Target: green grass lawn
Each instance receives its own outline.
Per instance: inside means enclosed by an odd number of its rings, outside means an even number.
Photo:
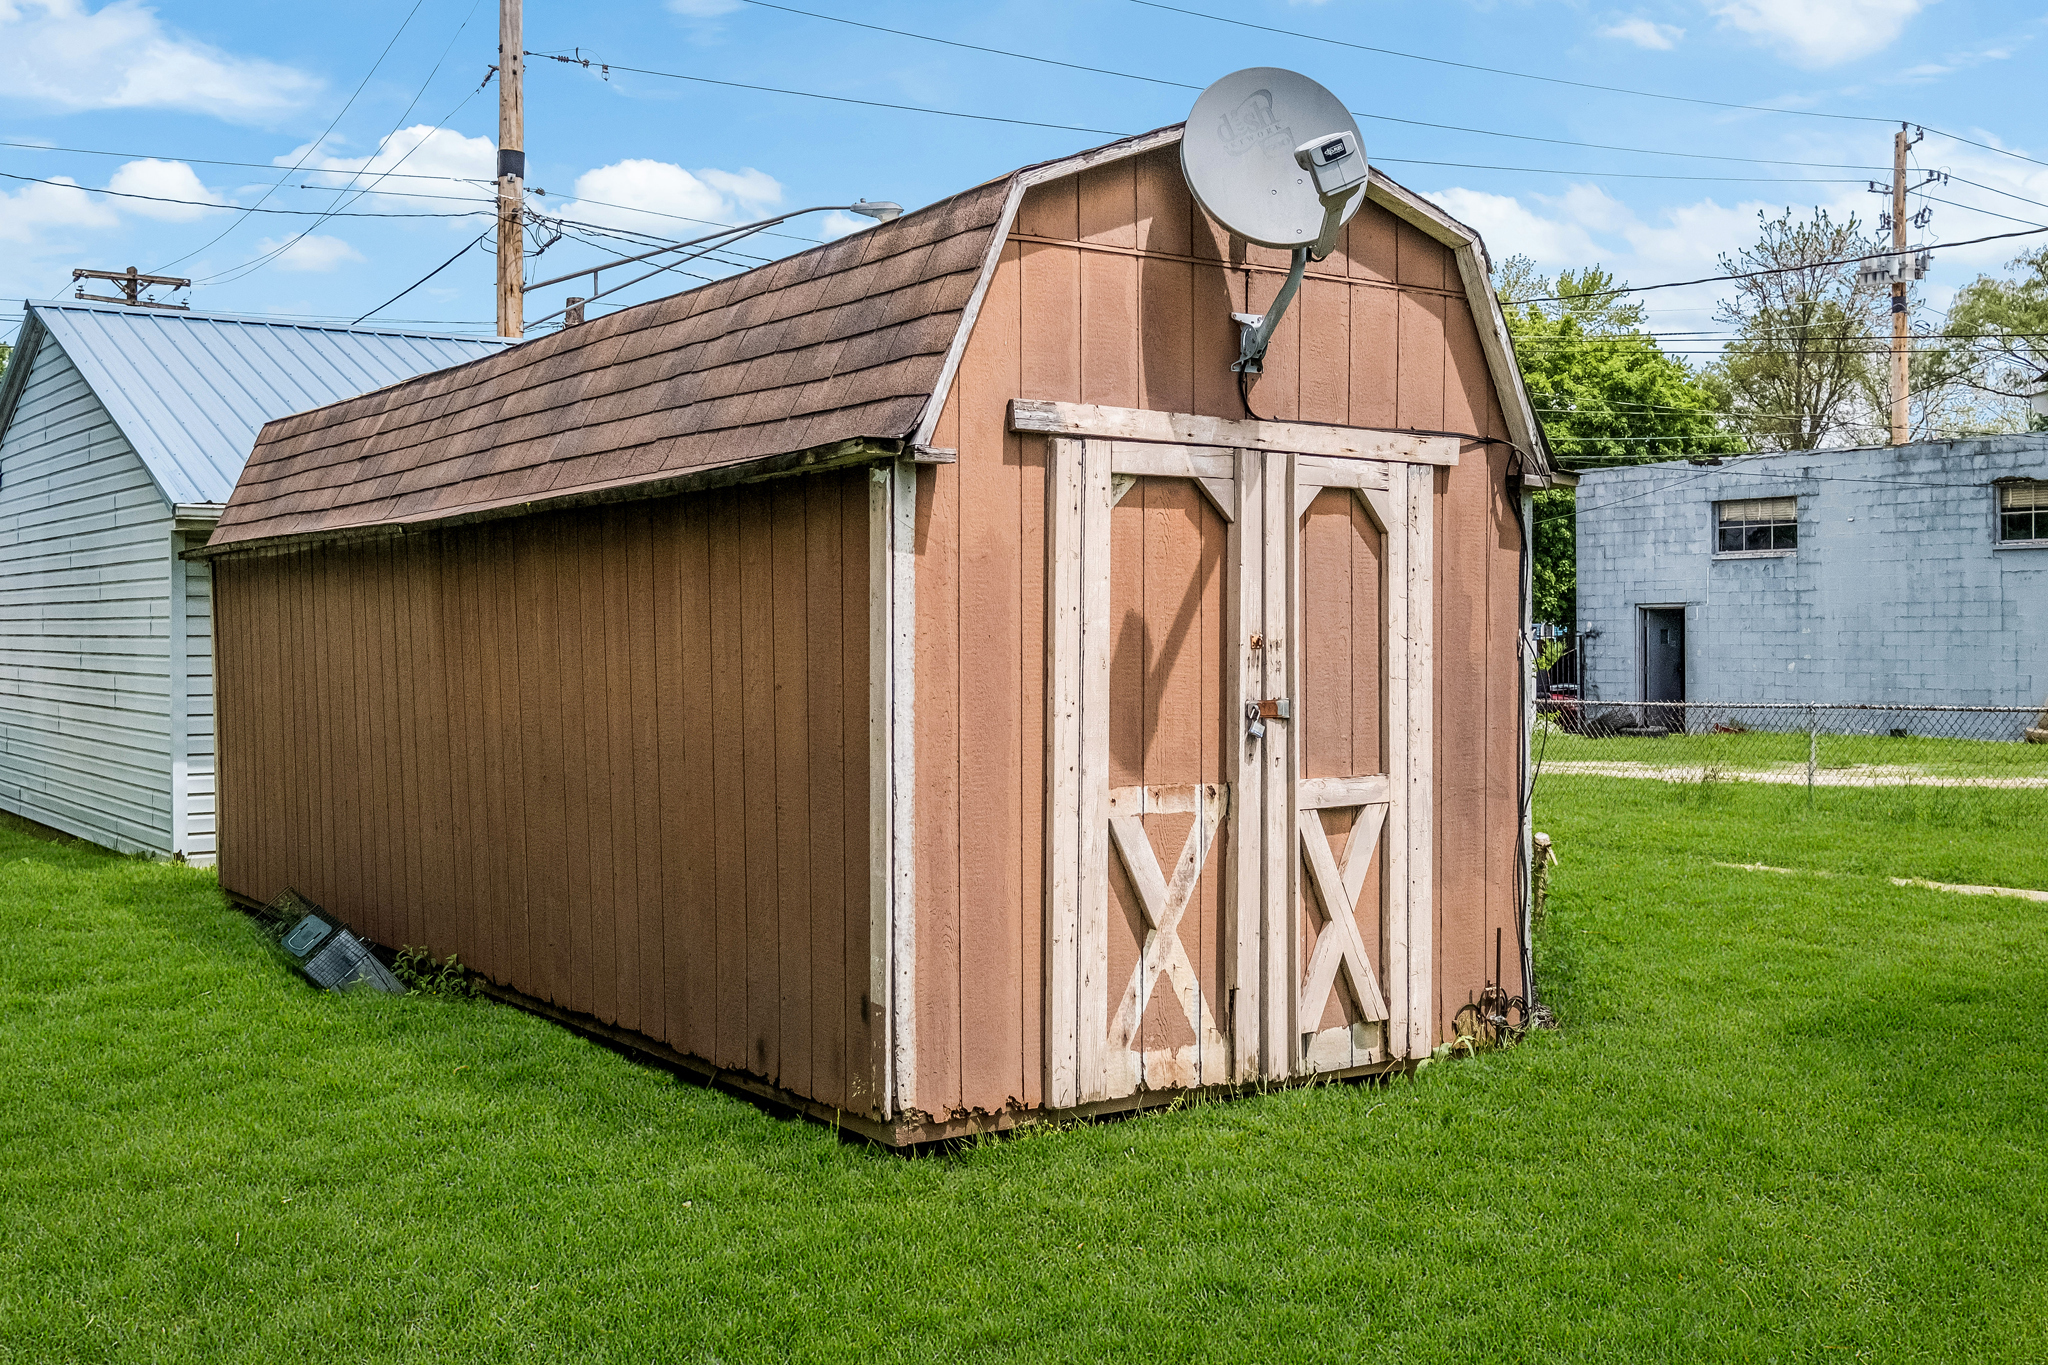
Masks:
[[[1810,816],[1766,788],[1545,778],[1539,817],[1562,855],[1538,959],[1564,1029],[1512,1051],[1428,1067],[1414,1082],[1288,1092],[902,1160],[676,1081],[508,1008],[469,1000],[323,996],[288,975],[206,875],[0,830],[0,1353],[4,1361],[715,1360],[1947,1361],[2048,1359],[2048,1070],[2040,1051],[2048,991],[2048,905],[1891,887],[1886,875],[2048,888],[2041,794],[1991,791],[1926,805],[1909,793],[1844,793]],[[1825,878],[1722,869],[1717,860],[1834,872]]]

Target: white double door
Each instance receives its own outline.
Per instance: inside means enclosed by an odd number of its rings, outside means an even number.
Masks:
[[[1434,470],[1426,466],[1260,450],[1059,437],[1050,439],[1050,618],[1046,1036],[1047,1103],[1058,1109],[1162,1090],[1334,1073],[1427,1052],[1430,987],[1430,545]]]

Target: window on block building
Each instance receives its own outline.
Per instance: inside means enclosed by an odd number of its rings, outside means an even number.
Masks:
[[[1794,496],[1725,501],[1717,503],[1717,553],[1785,552],[1797,549],[1797,501]]]
[[[1999,504],[1999,540],[2004,543],[2038,541],[2048,541],[2048,481],[2025,481],[1998,485]]]

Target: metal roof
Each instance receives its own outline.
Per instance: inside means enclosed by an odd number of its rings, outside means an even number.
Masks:
[[[0,431],[11,416],[12,404],[43,331],[51,335],[80,370],[171,504],[226,503],[265,423],[496,353],[509,341],[399,328],[313,323],[260,317],[148,309],[63,301],[28,301],[20,341],[0,403]]]

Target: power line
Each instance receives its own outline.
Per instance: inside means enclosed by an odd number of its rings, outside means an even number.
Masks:
[[[449,54],[465,30],[481,0],[472,0],[471,6],[416,92],[389,132],[378,143],[379,151],[404,127],[405,122],[440,72]],[[199,283],[239,281],[282,255],[311,235],[327,218],[316,220],[272,250],[245,266],[218,273]],[[352,173],[348,182],[338,189],[330,206],[330,216],[344,204],[358,202],[366,190],[348,199],[348,190],[369,166],[367,160],[365,166]],[[435,124],[436,131],[445,126],[476,93],[472,91]],[[392,164],[394,170],[422,146],[427,139],[421,138]],[[370,188],[382,182],[383,176],[379,175]]]
[[[1556,145],[1636,154],[1766,165],[1781,165],[1812,169],[1842,169],[1886,172],[1890,167],[1856,163],[1820,163],[1604,144],[1435,122],[1350,109],[1356,117],[1416,127]],[[1201,85],[1073,62],[1024,52],[964,42],[927,33],[882,26],[848,18],[772,3],[768,0],[744,0],[757,7],[931,43],[1060,68],[1184,90],[1200,91]]]
[[[744,0],[749,4],[759,7],[893,35],[925,41],[961,49],[1040,63],[1093,74],[1099,74],[1183,89],[1199,90],[1203,87],[1182,82],[1130,73],[947,39],[928,34],[886,27],[846,18],[771,3],[767,0]]]
[[[1996,211],[1983,208],[1979,206],[1941,199],[1935,196],[1923,194],[1919,196],[1931,202],[1954,208],[1958,208],[2007,221],[2025,224],[2037,228],[2043,228],[2044,225]]]
[[[1479,128],[1430,122],[1351,110],[1357,117],[1427,128],[1586,149],[1680,158],[1814,169],[1840,169],[1887,172],[1889,168],[1858,163],[1822,163],[1632,147],[1614,144],[1604,144]],[[1464,163],[1432,163],[1456,166]],[[1853,183],[1826,181],[1817,183]]]
[[[1758,112],[1790,114],[1846,120],[1889,123],[1891,119],[1707,100],[1570,80],[1477,65],[1360,44],[1213,15],[1144,0],[1134,2],[1194,17],[1425,62],[1609,92]],[[921,41],[1060,68],[1179,89],[1200,90],[1191,83],[1057,59],[891,27],[760,0],[744,0],[757,7]],[[1855,163],[1822,163],[1603,144],[1426,121],[1352,110],[1357,117],[1439,130],[1635,154],[1820,169],[1839,169],[1889,171],[1889,167]],[[2048,165],[2019,153],[1935,129],[1926,129],[1952,140],[2039,165]]]
[[[1376,164],[1402,164],[1527,173],[1608,178],[1749,183],[1818,184],[1860,184],[1860,178],[1780,177],[1750,176],[1713,176],[1574,170],[1502,165],[1380,156],[1373,159]]]
[[[1944,180],[1950,180],[1998,195],[2032,207],[2041,208],[2048,208],[2048,203],[1975,181],[1951,172],[1940,172]]]
[[[829,101],[866,107],[903,111],[1019,126],[1086,133],[1120,138],[1132,135],[1125,132],[932,108],[715,79],[701,76],[631,67],[616,63],[530,51],[523,54],[573,65],[589,66],[595,64],[612,70],[719,86]]]
[[[305,217],[323,216],[319,210],[298,210],[238,205],[92,188],[71,181],[31,177],[0,171],[0,177],[18,182],[47,185],[92,194],[237,212],[244,215],[258,213]],[[369,212],[342,212],[325,216],[361,218],[429,218],[444,219],[472,217],[475,213]]]
[[[1806,270],[1859,263],[1870,256],[1861,256],[1811,262],[1798,265],[1639,286],[1630,286],[1566,296],[1544,296],[1521,299],[1520,303],[1570,302],[1657,290],[1791,273]],[[2035,227],[2026,230],[1996,234],[1942,244],[1945,249],[2047,233],[2048,228]],[[1133,0],[1134,3],[1149,3],[1149,0]],[[1875,252],[1870,255],[1887,253]]]
[[[362,80],[320,137],[309,143],[297,162],[278,181],[267,188],[257,202],[205,243],[162,265],[153,268],[152,273],[159,273],[196,255],[223,239],[269,198],[270,194],[283,185],[325,141],[361,94],[398,41],[425,0],[416,1]]]
[[[570,220],[529,207],[529,212],[550,222],[570,224],[590,230],[618,236],[623,240],[644,240],[641,244],[662,244],[674,240],[638,230]],[[568,203],[604,208],[720,228],[743,226],[702,219],[634,206],[611,203],[572,196]],[[412,191],[367,188],[362,192],[385,196],[465,203],[486,203],[490,201],[468,196],[437,195]],[[818,239],[792,234],[764,230],[757,235],[772,236],[803,243],[808,247],[820,244]],[[777,258],[735,251],[731,253],[765,264]],[[299,186],[303,189],[323,190],[324,186]]]
[[[1498,75],[1582,89],[1705,106],[1755,112],[1888,124],[1899,121],[1889,118],[1747,104],[1626,88],[1494,67],[1390,49],[1256,23],[1161,3],[1157,0],[1129,0],[1138,5],[1220,23],[1378,54],[1492,75]]]
[[[1916,124],[1913,126],[1957,142],[1976,147],[2039,166],[2048,166],[2048,163],[2005,148],[1967,138],[1922,124]]]
[[[1651,333],[1572,337],[1516,337],[1517,345],[1561,347],[1607,345],[1620,345],[1631,342],[1653,342],[1660,339]],[[1753,333],[1737,332],[1673,339],[1693,345],[1754,340],[1783,340],[1789,335],[1809,328],[1796,326],[1786,329],[1763,329]],[[2016,332],[1985,333],[1972,331],[1956,332],[1917,332],[1909,338],[1916,342],[1971,341],[1993,336],[2001,340],[2024,340],[2041,339],[2048,334]],[[1890,333],[1865,333],[1857,332],[1816,338],[1816,344],[1859,341],[1890,343]]]
[[[110,157],[183,162],[188,164],[269,170],[278,170],[277,162],[255,163],[171,154],[84,148],[4,140],[0,140],[0,147]],[[468,183],[463,177],[387,172],[391,177],[398,178]]]

